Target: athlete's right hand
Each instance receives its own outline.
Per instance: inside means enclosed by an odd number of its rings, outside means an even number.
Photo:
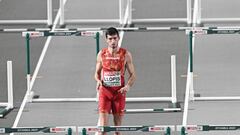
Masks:
[[[102,86],[102,81],[100,80],[97,81],[96,90],[99,90],[99,87]]]

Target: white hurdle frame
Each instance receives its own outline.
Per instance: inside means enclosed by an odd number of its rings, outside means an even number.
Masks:
[[[186,91],[186,96],[189,96],[189,100],[196,101],[227,101],[240,100],[240,96],[208,96],[204,97],[194,96],[196,95],[194,89],[193,72],[190,76],[189,74],[190,79],[189,90],[188,94]],[[225,31],[221,33],[222,32],[216,33],[219,34],[235,34],[237,33],[233,31],[240,31],[240,27],[216,27],[211,29],[211,30],[216,31]],[[193,52],[192,52],[194,56],[195,37],[197,35],[206,34],[208,33],[202,32],[210,29],[208,28],[202,28],[204,29],[195,30],[192,38]],[[196,19],[194,19],[195,21],[193,22],[197,22],[197,16],[192,17]],[[185,98],[185,107],[187,102]],[[193,13],[196,15],[197,15],[197,13]],[[188,110],[186,109],[185,109],[186,111]],[[197,11],[196,9],[195,12]],[[187,118],[187,113],[186,116]],[[197,7],[196,5],[195,7]],[[238,33],[239,35],[239,32]],[[188,85],[187,86],[188,88]],[[186,125],[186,122],[185,123]]]
[[[65,17],[64,10],[65,12],[63,1],[65,0],[60,0],[60,7],[59,9],[61,10],[60,17],[60,25],[63,26],[66,24],[72,24],[87,23],[115,23],[119,24],[123,23],[123,4],[122,0],[119,0],[119,19],[65,19]]]
[[[47,0],[47,20],[0,20],[0,24],[46,24],[50,26],[52,25],[52,10],[53,12],[52,7],[52,0]]]
[[[140,19],[133,19],[131,15],[129,19],[129,24],[140,23],[170,23],[168,22],[173,23],[186,23],[190,24],[191,22],[191,0],[187,0],[187,17],[185,18],[156,18]],[[130,11],[132,11],[132,0],[129,0],[130,6]]]
[[[132,0],[126,0],[127,2],[127,7],[129,7],[128,14],[129,14],[128,23],[128,24],[137,23],[170,23],[168,22],[177,23],[186,23],[190,24],[191,22],[191,0],[187,0],[187,17],[185,18],[158,18],[140,19],[133,19],[132,16]],[[123,4],[124,4],[123,0],[119,0],[119,19],[65,19],[64,13],[64,9],[63,0],[60,0],[60,8],[62,11],[61,10],[60,21],[60,25],[63,26],[66,24],[73,24],[90,23],[114,23],[123,24],[123,13],[124,15],[123,8]]]
[[[5,110],[8,111],[13,108],[13,81],[12,77],[13,79],[12,74],[12,61],[7,61],[7,81],[8,97],[8,101],[6,102],[2,102],[1,101],[0,106],[2,106],[6,107]],[[0,117],[4,117],[1,113],[0,116]]]
[[[197,24],[206,23],[233,23],[240,22],[240,18],[202,18],[201,13],[202,5],[201,7],[202,0],[195,0],[195,4],[198,4],[196,5],[198,6],[193,8],[197,10],[197,14],[196,12],[197,16],[196,16],[197,18]]]
[[[176,59],[175,55],[172,55],[171,58],[171,97],[130,97],[126,98],[126,102],[154,102],[169,101],[174,104],[178,103],[177,102],[176,89]],[[96,102],[99,100],[96,98],[39,98],[35,99],[32,99],[31,102]]]

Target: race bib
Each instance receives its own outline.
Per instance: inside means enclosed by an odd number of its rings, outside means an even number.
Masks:
[[[103,80],[104,86],[109,86],[110,87],[117,86],[121,86],[121,76],[120,71],[112,71],[110,72],[104,72],[103,75]]]

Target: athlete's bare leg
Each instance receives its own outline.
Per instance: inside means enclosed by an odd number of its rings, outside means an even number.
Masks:
[[[114,120],[114,125],[117,126],[121,126],[122,124],[122,120],[123,116],[118,114],[114,114],[113,116]],[[114,135],[123,135],[119,132],[115,132]]]
[[[108,122],[109,114],[107,113],[99,113],[100,126],[108,126]],[[106,131],[105,133],[103,133],[99,132],[98,135],[107,135]]]

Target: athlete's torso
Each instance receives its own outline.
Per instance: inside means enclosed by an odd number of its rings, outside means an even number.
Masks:
[[[124,86],[124,81],[125,63],[125,59],[126,49],[120,48],[113,56],[108,50],[108,48],[104,48],[102,51],[101,55],[102,63],[102,76],[103,86],[110,89],[111,90],[118,90],[122,87]]]

